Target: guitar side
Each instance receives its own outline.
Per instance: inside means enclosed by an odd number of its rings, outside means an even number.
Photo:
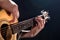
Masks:
[[[13,19],[13,15],[12,14],[8,15],[6,11],[7,10],[2,9],[0,12],[0,40],[4,40],[1,34],[1,25],[5,23],[6,24],[10,24],[8,25],[13,24],[18,22],[17,17],[14,22],[9,22]],[[12,35],[11,40],[16,40],[17,33],[15,34],[10,34]]]

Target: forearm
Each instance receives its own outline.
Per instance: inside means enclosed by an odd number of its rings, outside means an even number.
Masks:
[[[30,38],[35,36],[42,30],[40,28],[36,26],[35,28],[34,26],[33,30],[32,28],[30,32],[23,35],[22,36],[21,38]]]

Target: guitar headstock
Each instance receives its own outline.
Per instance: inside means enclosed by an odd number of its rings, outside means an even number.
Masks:
[[[40,16],[43,16],[45,20],[48,19],[50,19],[49,12],[47,11],[42,10],[41,13],[42,15]]]

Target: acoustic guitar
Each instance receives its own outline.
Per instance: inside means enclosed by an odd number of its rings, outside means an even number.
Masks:
[[[13,15],[12,14],[8,14],[6,10],[2,9],[1,11],[0,9],[0,40],[17,40],[17,34],[23,30],[33,26],[35,17],[31,18],[32,19],[25,20],[21,22],[18,22],[18,20],[16,18],[14,22],[9,22],[13,19]],[[48,14],[49,13],[45,11],[41,11],[43,18],[48,19],[49,18]],[[41,15],[40,14],[40,16],[41,16]]]

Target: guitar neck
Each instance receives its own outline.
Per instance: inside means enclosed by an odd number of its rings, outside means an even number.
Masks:
[[[34,19],[36,18],[32,18],[18,23],[17,24],[13,24],[11,25],[12,33],[17,33],[24,29],[26,29],[33,26],[34,22]]]

